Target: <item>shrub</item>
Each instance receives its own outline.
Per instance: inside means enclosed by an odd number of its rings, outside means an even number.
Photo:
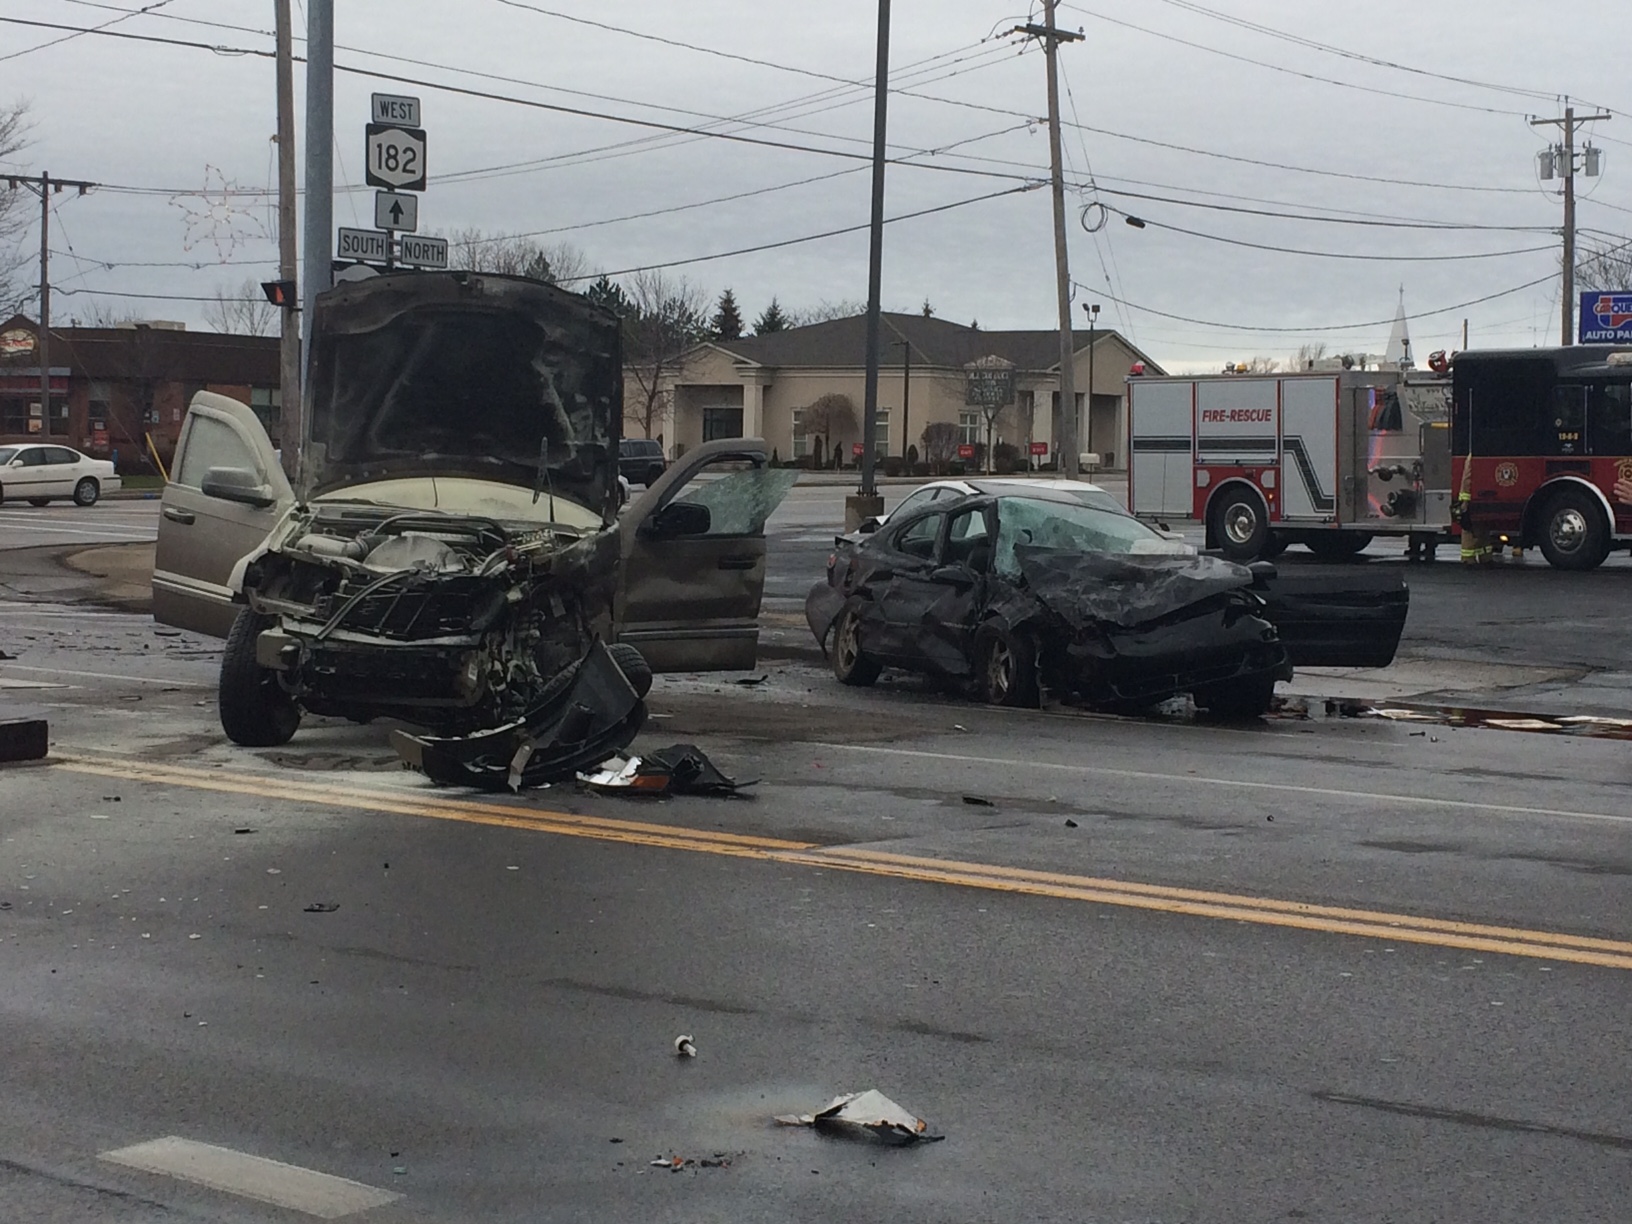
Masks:
[[[882,464],[884,475],[891,477],[897,477],[902,475],[905,467],[905,460],[898,456],[891,455],[884,457]]]

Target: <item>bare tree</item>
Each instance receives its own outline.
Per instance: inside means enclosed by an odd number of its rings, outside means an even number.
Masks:
[[[83,306],[75,306],[69,320],[71,326],[106,329],[115,328],[132,322],[136,316],[127,308],[113,305],[97,300],[90,300]]]
[[[29,203],[33,198],[28,192],[15,189],[0,189],[0,316],[8,315],[18,308],[28,295],[24,280],[20,274],[27,262],[21,236],[26,232],[32,213]],[[10,104],[0,104],[0,167],[15,163],[17,156],[29,143],[30,124],[27,118],[29,105],[24,99]]]
[[[1584,292],[1602,292],[1625,291],[1632,287],[1632,240],[1619,239],[1609,245],[1578,256],[1575,276],[1577,289]]]
[[[1289,361],[1288,368],[1293,371],[1301,371],[1313,369],[1317,363],[1325,359],[1327,348],[1325,341],[1301,345],[1296,353]]]
[[[800,327],[836,319],[854,317],[865,313],[867,308],[865,303],[851,300],[824,301],[815,306],[804,309],[785,312],[787,327]]]
[[[932,473],[940,475],[946,472],[952,460],[956,457],[960,439],[960,432],[957,425],[946,421],[936,421],[927,425],[921,434],[924,461],[930,465]]]
[[[266,336],[277,334],[281,322],[277,308],[267,301],[257,282],[252,278],[247,278],[234,289],[216,288],[213,300],[204,307],[205,323],[217,332],[241,335]]]
[[[830,444],[840,437],[846,437],[856,433],[858,420],[853,400],[841,393],[826,393],[803,410],[802,425],[806,437],[815,440],[810,452],[816,456],[816,467],[824,466],[825,452],[824,441]]]
[[[623,288],[628,310],[624,317],[625,373],[634,383],[635,394],[625,399],[625,419],[641,429],[648,439],[672,410],[672,379],[685,355],[706,335],[708,299],[699,287],[684,279],[672,279],[655,270],[636,274]]]
[[[589,259],[582,250],[566,243],[546,245],[528,238],[506,235],[490,235],[477,228],[467,228],[448,235],[450,265],[458,269],[524,276],[552,283],[563,283],[586,279],[590,274]]]

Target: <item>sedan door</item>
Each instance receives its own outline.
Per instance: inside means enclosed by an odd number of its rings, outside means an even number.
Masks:
[[[50,473],[46,463],[45,448],[37,446],[21,447],[0,476],[0,492],[7,500],[14,501],[32,497],[48,496]]]
[[[793,485],[797,472],[769,467],[769,449],[761,439],[727,439],[704,444],[679,459],[622,515],[621,562],[614,612],[616,640],[638,647],[654,671],[752,669],[757,659],[758,620],[764,589],[766,561],[765,522]]]
[[[194,397],[174,456],[171,480],[163,492],[153,580],[153,615],[157,622],[225,638],[239,610],[229,579],[238,561],[259,546],[295,499],[268,437],[252,411],[239,401],[202,391]],[[203,484],[210,471],[223,468],[247,470],[256,476],[258,505],[205,494]]]
[[[56,497],[70,497],[79,478],[88,465],[78,452],[63,446],[44,447],[46,467],[45,487],[41,494]]]

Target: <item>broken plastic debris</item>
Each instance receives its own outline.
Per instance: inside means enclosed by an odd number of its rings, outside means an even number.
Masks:
[[[340,906],[336,903],[320,902],[315,902],[304,906],[304,912],[311,913],[329,913],[336,912]]]
[[[874,1089],[838,1096],[823,1110],[811,1115],[782,1115],[775,1118],[776,1123],[792,1126],[807,1126],[853,1137],[872,1136],[886,1143],[901,1145],[945,1139],[943,1135],[929,1133],[928,1124]]]
[[[764,683],[769,678],[767,673],[755,677],[739,678],[735,683],[740,686],[756,686]]]
[[[728,795],[755,783],[758,779],[738,781],[723,774],[698,747],[690,744],[678,744],[649,753],[643,757],[615,757],[597,771],[578,774],[578,781],[591,789],[610,793],[660,795],[668,793],[703,795]]]
[[[669,790],[671,779],[666,772],[641,772],[643,758],[615,756],[595,771],[577,774],[578,781],[594,790],[626,790],[649,795],[663,794]]]
[[[992,800],[982,797],[968,794],[962,795],[962,801],[965,805],[989,807],[995,807],[996,805]]]
[[[1489,718],[1485,720],[1487,726],[1505,729],[1538,731],[1563,729],[1559,724],[1536,718],[1524,718]]]
[[[693,1036],[686,1034],[682,1034],[675,1039],[674,1048],[677,1056],[695,1058],[697,1053]]]

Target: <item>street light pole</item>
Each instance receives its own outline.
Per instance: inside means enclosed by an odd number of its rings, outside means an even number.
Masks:
[[[1090,453],[1098,454],[1093,445],[1093,416],[1095,341],[1095,330],[1100,309],[1100,304],[1083,302],[1083,308],[1088,315],[1089,323],[1088,356],[1088,384],[1085,398],[1087,415],[1087,448]]]
[[[846,530],[853,530],[864,519],[882,514],[882,499],[876,491],[874,437],[876,433],[878,381],[880,349],[881,273],[886,153],[886,119],[888,87],[890,0],[878,0],[878,16],[869,261],[869,286],[867,310],[861,481],[857,493],[846,499]]]

